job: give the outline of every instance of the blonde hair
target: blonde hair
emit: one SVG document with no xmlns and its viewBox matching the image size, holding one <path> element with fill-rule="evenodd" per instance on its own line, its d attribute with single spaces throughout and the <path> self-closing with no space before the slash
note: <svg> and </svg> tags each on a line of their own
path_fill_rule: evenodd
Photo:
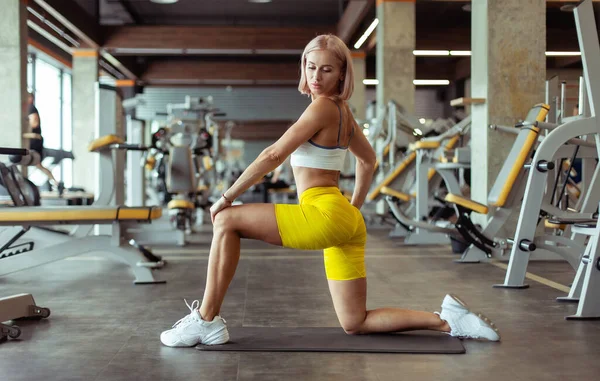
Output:
<svg viewBox="0 0 600 381">
<path fill-rule="evenodd" d="M 339 85 L 339 94 L 334 96 L 343 100 L 348 100 L 351 96 L 353 92 L 354 82 L 354 77 L 351 53 L 347 46 L 341 39 L 334 35 L 330 34 L 317 36 L 307 44 L 302 54 L 300 63 L 301 75 L 298 90 L 303 94 L 310 95 L 311 93 L 306 76 L 305 71 L 307 58 L 307 54 L 316 50 L 328 50 L 334 54 L 336 58 L 340 61 L 342 65 L 341 70 L 344 74 L 344 78 Z"/>
</svg>

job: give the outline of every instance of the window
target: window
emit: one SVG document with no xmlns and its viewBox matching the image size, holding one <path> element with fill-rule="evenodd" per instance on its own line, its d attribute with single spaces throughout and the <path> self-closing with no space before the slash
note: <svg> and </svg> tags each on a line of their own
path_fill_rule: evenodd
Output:
<svg viewBox="0 0 600 381">
<path fill-rule="evenodd" d="M 40 122 L 45 148 L 71 151 L 72 145 L 71 82 L 71 74 L 46 60 L 31 53 L 28 58 L 27 78 L 28 90 L 35 94 L 35 104 L 40 116 Z M 44 159 L 44 165 L 51 170 L 56 180 L 64 182 L 66 187 L 72 187 L 72 160 L 64 160 L 58 165 L 51 167 L 52 159 Z M 42 172 L 30 167 L 29 179 L 39 186 L 46 184 L 48 179 Z"/>
<path fill-rule="evenodd" d="M 62 146 L 61 148 L 66 151 L 72 151 L 72 78 L 70 74 L 63 72 L 62 83 Z M 72 160 L 64 160 L 62 163 L 62 180 L 67 188 L 72 186 L 73 163 Z"/>
</svg>

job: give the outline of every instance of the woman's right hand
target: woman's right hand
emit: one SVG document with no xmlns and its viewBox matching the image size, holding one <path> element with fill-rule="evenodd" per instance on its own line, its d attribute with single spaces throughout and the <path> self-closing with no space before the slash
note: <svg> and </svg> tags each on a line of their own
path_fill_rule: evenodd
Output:
<svg viewBox="0 0 600 381">
<path fill-rule="evenodd" d="M 221 197 L 218 201 L 213 204 L 210 209 L 211 219 L 211 220 L 214 225 L 214 221 L 217 214 L 224 209 L 231 206 L 233 204 L 229 201 L 228 201 L 223 197 Z"/>
</svg>

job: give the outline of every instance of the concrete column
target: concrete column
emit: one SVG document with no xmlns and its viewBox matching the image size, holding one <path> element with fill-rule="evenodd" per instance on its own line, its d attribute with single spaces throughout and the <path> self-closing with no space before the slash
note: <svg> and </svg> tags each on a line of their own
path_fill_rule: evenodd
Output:
<svg viewBox="0 0 600 381">
<path fill-rule="evenodd" d="M 481 105 L 472 105 L 471 110 L 472 116 L 471 141 L 478 144 L 471 144 L 472 157 L 477 159 L 472 162 L 471 185 L 471 198 L 485 204 L 490 190 L 515 138 L 489 129 L 489 124 L 512 125 L 524 117 L 533 105 L 544 101 L 546 60 L 545 56 L 546 42 L 546 0 L 488 0 L 472 2 L 472 23 L 471 92 L 473 98 L 483 98 L 487 101 Z"/>
<path fill-rule="evenodd" d="M 2 9 L 0 15 L 0 124 L 2 132 L 0 136 L 0 146 L 19 148 L 26 146 L 21 136 L 27 127 L 27 108 L 26 104 L 27 88 L 27 14 L 25 3 L 19 0 L 2 1 Z M 1 159 L 5 161 L 6 157 Z"/>
<path fill-rule="evenodd" d="M 354 91 L 352 96 L 349 101 L 350 106 L 355 110 L 354 115 L 356 119 L 362 120 L 366 120 L 366 87 L 363 82 L 366 77 L 366 53 L 362 51 L 352 51 L 352 61 L 354 73 Z"/>
<path fill-rule="evenodd" d="M 379 21 L 377 28 L 376 67 L 376 75 L 379 82 L 377 89 L 377 104 L 378 110 L 390 100 L 394 100 L 410 113 L 414 113 L 414 106 L 415 90 L 413 82 L 415 78 L 415 58 L 413 52 L 416 42 L 416 35 L 415 0 L 377 0 L 377 17 Z"/>
<path fill-rule="evenodd" d="M 73 184 L 78 187 L 82 187 L 88 191 L 93 191 L 98 174 L 94 165 L 96 154 L 88 152 L 87 148 L 89 143 L 95 139 L 96 105 L 95 85 L 98 80 L 98 51 L 89 49 L 82 49 L 73 51 L 72 83 L 73 151 L 75 158 L 73 165 Z"/>
</svg>

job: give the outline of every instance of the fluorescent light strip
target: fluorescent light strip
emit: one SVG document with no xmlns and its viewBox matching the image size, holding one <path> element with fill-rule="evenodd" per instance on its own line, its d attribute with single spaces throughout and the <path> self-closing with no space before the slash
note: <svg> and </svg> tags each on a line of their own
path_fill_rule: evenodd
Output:
<svg viewBox="0 0 600 381">
<path fill-rule="evenodd" d="M 447 80 L 426 80 L 420 79 L 422 80 L 415 79 L 417 80 L 413 80 L 413 84 L 416 85 L 449 85 L 451 81 Z M 364 79 L 363 82 L 364 85 L 379 85 L 379 81 L 376 79 Z"/>
<path fill-rule="evenodd" d="M 581 52 L 574 52 L 556 51 L 549 51 L 544 53 L 547 56 L 581 56 Z"/>
<path fill-rule="evenodd" d="M 451 56 L 471 56 L 471 51 L 453 50 L 451 50 L 450 53 Z"/>
<path fill-rule="evenodd" d="M 453 50 L 449 51 L 445 50 L 414 50 L 413 53 L 416 56 L 469 56 L 473 55 L 471 51 Z M 544 53 L 547 56 L 579 56 L 582 54 L 579 52 L 555 51 L 548 51 Z"/>
<path fill-rule="evenodd" d="M 420 79 L 422 80 L 416 79 L 412 81 L 414 85 L 449 85 L 451 81 L 447 80 L 426 80 Z"/>
<path fill-rule="evenodd" d="M 376 17 L 364 33 L 354 45 L 354 49 L 359 49 L 371 34 L 378 24 L 380 22 L 379 21 Z"/>
<path fill-rule="evenodd" d="M 447 50 L 413 50 L 413 54 L 416 56 L 448 56 L 451 52 Z"/>
</svg>

